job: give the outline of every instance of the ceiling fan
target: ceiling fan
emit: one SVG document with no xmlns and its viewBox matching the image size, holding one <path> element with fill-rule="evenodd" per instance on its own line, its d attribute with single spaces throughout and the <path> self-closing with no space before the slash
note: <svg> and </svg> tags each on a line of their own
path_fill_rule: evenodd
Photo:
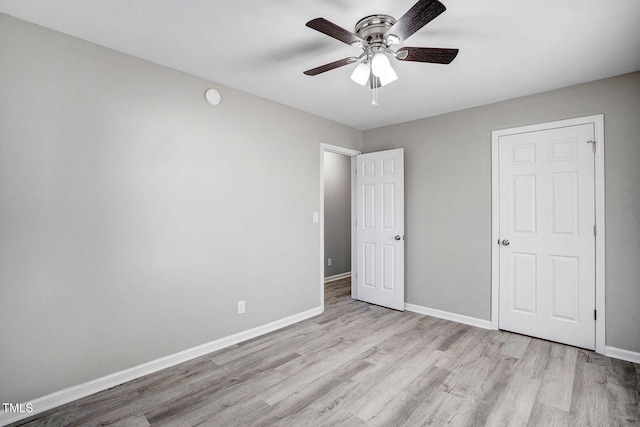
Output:
<svg viewBox="0 0 640 427">
<path fill-rule="evenodd" d="M 398 79 L 396 72 L 392 68 L 387 54 L 401 61 L 407 61 L 448 64 L 458 55 L 458 49 L 433 48 L 421 47 L 401 47 L 394 51 L 391 47 L 402 43 L 409 37 L 445 11 L 446 7 L 437 0 L 420 0 L 398 20 L 388 15 L 371 15 L 361 19 L 355 26 L 355 34 L 323 18 L 317 18 L 307 22 L 307 26 L 345 43 L 362 49 L 363 53 L 357 57 L 353 56 L 342 59 L 305 71 L 305 75 L 314 76 L 353 63 L 359 63 L 351 75 L 351 79 L 357 83 L 364 86 L 369 82 L 370 86 L 374 90 Z"/>
</svg>

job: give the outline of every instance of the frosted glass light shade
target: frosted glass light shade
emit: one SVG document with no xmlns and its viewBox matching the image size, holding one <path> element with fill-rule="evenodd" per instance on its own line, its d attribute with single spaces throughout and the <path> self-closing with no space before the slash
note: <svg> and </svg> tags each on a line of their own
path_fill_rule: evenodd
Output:
<svg viewBox="0 0 640 427">
<path fill-rule="evenodd" d="M 385 85 L 394 81 L 398 79 L 398 76 L 394 69 L 390 66 L 389 66 L 388 70 L 383 75 L 379 76 L 381 86 L 385 86 Z"/>
<path fill-rule="evenodd" d="M 364 63 L 360 63 L 354 70 L 351 75 L 351 79 L 358 84 L 363 86 L 367 84 L 369 78 L 370 72 L 369 66 Z"/>
<path fill-rule="evenodd" d="M 392 67 L 387 57 L 384 53 L 380 52 L 373 56 L 372 60 L 371 69 L 374 75 L 380 78 L 380 82 L 382 86 L 397 80 L 398 76 Z"/>
<path fill-rule="evenodd" d="M 391 66 L 389 61 L 387 57 L 384 53 L 379 52 L 374 55 L 372 59 L 372 73 L 378 77 L 381 77 Z"/>
</svg>

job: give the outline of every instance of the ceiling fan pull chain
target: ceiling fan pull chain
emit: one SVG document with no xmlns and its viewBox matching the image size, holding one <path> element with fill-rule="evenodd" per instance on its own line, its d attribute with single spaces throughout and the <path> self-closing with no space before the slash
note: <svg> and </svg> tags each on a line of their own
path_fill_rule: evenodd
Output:
<svg viewBox="0 0 640 427">
<path fill-rule="evenodd" d="M 372 100 L 372 104 L 374 107 L 378 107 L 378 88 L 376 82 L 373 87 L 372 94 L 373 98 Z"/>
</svg>

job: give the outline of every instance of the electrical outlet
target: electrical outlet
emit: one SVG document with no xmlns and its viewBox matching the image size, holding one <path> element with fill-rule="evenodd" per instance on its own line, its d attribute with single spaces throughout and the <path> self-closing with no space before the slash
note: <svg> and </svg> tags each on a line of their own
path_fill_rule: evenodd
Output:
<svg viewBox="0 0 640 427">
<path fill-rule="evenodd" d="M 332 258 L 328 258 L 327 262 L 327 266 L 330 267 L 332 266 Z"/>
<path fill-rule="evenodd" d="M 245 312 L 245 301 L 243 300 L 239 301 L 238 302 L 238 314 L 244 314 Z"/>
</svg>

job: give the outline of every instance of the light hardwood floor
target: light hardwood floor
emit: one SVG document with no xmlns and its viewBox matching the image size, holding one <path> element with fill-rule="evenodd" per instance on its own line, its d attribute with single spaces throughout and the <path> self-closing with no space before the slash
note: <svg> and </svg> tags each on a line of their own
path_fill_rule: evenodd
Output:
<svg viewBox="0 0 640 427">
<path fill-rule="evenodd" d="M 351 300 L 349 279 L 327 283 L 325 313 L 289 327 L 130 382 L 66 405 L 15 425 L 40 426 L 282 426 L 365 426 L 427 425 L 440 426 L 624 426 L 640 424 L 640 365 L 609 358 L 584 350 L 506 332 L 485 330 L 410 312 L 399 312 Z"/>
</svg>

